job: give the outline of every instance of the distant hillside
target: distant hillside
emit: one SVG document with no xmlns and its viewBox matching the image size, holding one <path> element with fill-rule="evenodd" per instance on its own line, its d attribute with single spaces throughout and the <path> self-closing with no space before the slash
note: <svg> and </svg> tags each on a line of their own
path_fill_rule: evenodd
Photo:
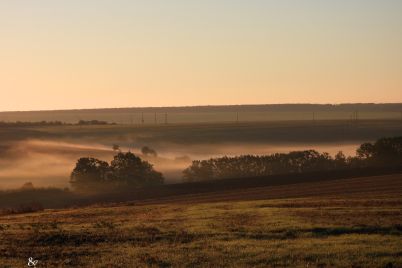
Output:
<svg viewBox="0 0 402 268">
<path fill-rule="evenodd" d="M 383 104 L 365 103 L 359 104 L 283 104 L 249 105 L 207 106 L 169 107 L 116 108 L 71 110 L 41 111 L 5 112 L 0 112 L 0 121 L 60 121 L 68 123 L 72 123 L 81 120 L 102 120 L 110 122 L 123 123 L 129 124 L 182 123 L 213 122 L 254 121 L 306 120 L 329 120 L 362 119 L 402 119 L 402 103 Z"/>
</svg>

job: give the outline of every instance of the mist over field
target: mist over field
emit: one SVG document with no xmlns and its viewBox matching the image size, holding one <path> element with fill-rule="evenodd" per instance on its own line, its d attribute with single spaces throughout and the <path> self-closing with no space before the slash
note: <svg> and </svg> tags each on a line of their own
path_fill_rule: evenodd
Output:
<svg viewBox="0 0 402 268">
<path fill-rule="evenodd" d="M 69 175 L 80 157 L 92 157 L 110 162 L 115 154 L 112 148 L 114 144 L 119 145 L 122 151 L 130 151 L 153 164 L 156 170 L 163 173 L 167 183 L 182 182 L 182 170 L 189 166 L 193 160 L 201 160 L 213 157 L 245 155 L 249 154 L 260 155 L 312 149 L 334 155 L 341 150 L 346 155 L 353 156 L 358 145 L 381 138 L 402 135 L 402 124 L 400 120 L 366 120 L 352 121 L 348 120 L 316 121 L 301 121 L 255 122 L 193 124 L 139 125 L 96 125 L 88 126 L 74 125 L 42 126 L 0 126 L 0 189 L 17 188 L 30 181 L 37 187 L 53 186 L 58 187 L 69 187 Z M 141 150 L 145 145 L 157 151 L 157 157 L 142 155 Z"/>
<path fill-rule="evenodd" d="M 0 159 L 0 184 L 2 188 L 12 188 L 21 186 L 24 182 L 31 182 L 36 186 L 49 186 L 64 187 L 68 185 L 68 181 L 69 173 L 73 168 L 78 156 L 89 155 L 104 157 L 110 155 L 110 150 L 100 146 L 94 146 L 56 141 L 34 140 L 26 140 L 13 142 L 3 147 L 2 157 Z"/>
<path fill-rule="evenodd" d="M 33 139 L 13 142 L 7 145 L 2 145 L 0 160 L 0 188 L 18 188 L 28 181 L 39 187 L 69 187 L 69 176 L 78 158 L 83 157 L 92 157 L 110 161 L 115 153 L 112 149 L 112 145 L 93 144 L 74 142 L 50 140 L 38 140 Z M 341 150 L 347 155 L 353 155 L 358 144 L 346 144 L 341 146 L 334 144 L 310 144 L 276 145 L 264 143 L 258 144 L 252 143 L 231 144 L 225 144 L 221 145 L 197 144 L 183 146 L 167 144 L 154 148 L 158 154 L 157 158 L 142 155 L 139 148 L 121 147 L 123 151 L 129 150 L 153 164 L 155 169 L 163 173 L 167 183 L 177 182 L 181 181 L 181 172 L 191 164 L 191 160 L 202 159 L 227 155 L 232 156 L 246 154 L 253 154 L 260 155 L 278 152 L 286 152 L 310 148 L 334 154 Z"/>
</svg>

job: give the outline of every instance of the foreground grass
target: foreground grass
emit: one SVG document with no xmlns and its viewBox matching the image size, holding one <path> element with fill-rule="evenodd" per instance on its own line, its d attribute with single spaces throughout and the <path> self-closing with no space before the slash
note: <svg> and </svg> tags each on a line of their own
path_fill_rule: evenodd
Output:
<svg viewBox="0 0 402 268">
<path fill-rule="evenodd" d="M 99 267 L 247 267 L 386 267 L 402 267 L 402 201 L 400 196 L 379 195 L 374 197 L 333 198 L 327 197 L 226 202 L 193 204 L 145 205 L 128 205 L 112 207 L 97 207 L 57 211 L 47 210 L 43 212 L 22 215 L 0 216 L 0 267 L 25 267 L 28 256 L 39 260 L 38 267 L 70 266 Z"/>
</svg>

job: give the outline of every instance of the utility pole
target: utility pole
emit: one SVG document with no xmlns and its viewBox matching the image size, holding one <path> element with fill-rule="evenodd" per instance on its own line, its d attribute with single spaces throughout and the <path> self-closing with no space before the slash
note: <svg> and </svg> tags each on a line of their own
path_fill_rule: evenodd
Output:
<svg viewBox="0 0 402 268">
<path fill-rule="evenodd" d="M 82 129 L 82 124 L 80 124 L 81 119 L 79 115 L 77 118 L 78 118 L 78 122 L 77 123 L 79 127 L 79 129 Z"/>
<path fill-rule="evenodd" d="M 141 116 L 141 123 L 144 124 L 144 113 L 142 113 Z"/>
<path fill-rule="evenodd" d="M 354 112 L 352 112 L 352 114 L 350 116 L 350 124 L 353 125 L 354 121 Z"/>
<path fill-rule="evenodd" d="M 356 118 L 355 116 L 356 124 L 357 126 L 358 123 L 358 118 L 359 114 L 358 116 L 358 111 L 354 112 L 356 113 Z"/>
</svg>

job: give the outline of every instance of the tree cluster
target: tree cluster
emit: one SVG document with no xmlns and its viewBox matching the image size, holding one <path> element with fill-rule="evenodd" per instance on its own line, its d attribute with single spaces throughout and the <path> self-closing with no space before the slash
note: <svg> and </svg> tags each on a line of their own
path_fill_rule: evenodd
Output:
<svg viewBox="0 0 402 268">
<path fill-rule="evenodd" d="M 153 186 L 163 184 L 164 179 L 161 173 L 154 170 L 153 166 L 130 152 L 124 153 L 119 151 L 114 157 L 110 164 L 104 161 L 94 158 L 85 157 L 78 160 L 74 169 L 71 174 L 71 178 L 70 183 L 77 189 L 93 189 L 105 187 L 140 187 Z"/>
<path fill-rule="evenodd" d="M 96 120 L 87 120 L 89 121 L 83 120 L 79 120 L 77 123 L 73 124 L 60 121 L 36 121 L 38 122 L 32 121 L 20 121 L 10 122 L 0 121 L 0 127 L 23 127 L 44 126 L 54 126 L 73 125 L 81 125 L 79 126 L 88 125 L 116 125 L 116 123 L 110 123 L 106 121 Z"/>
<path fill-rule="evenodd" d="M 144 156 L 158 157 L 157 156 L 157 152 L 153 149 L 147 146 L 143 146 L 145 147 L 142 147 L 141 151 Z"/>
<path fill-rule="evenodd" d="M 15 122 L 8 122 L 0 121 L 0 128 L 1 126 L 8 127 L 21 127 L 40 126 L 59 126 L 66 125 L 66 123 L 59 121 L 48 121 L 30 122 L 17 121 Z"/>
<path fill-rule="evenodd" d="M 284 174 L 302 173 L 324 171 L 371 167 L 378 167 L 397 166 L 402 165 L 402 137 L 397 137 L 393 138 L 383 138 L 378 140 L 374 143 L 363 143 L 357 150 L 357 155 L 354 157 L 347 157 L 340 151 L 334 158 L 327 153 L 320 153 L 314 150 L 298 151 L 287 153 L 277 153 L 269 155 L 260 156 L 254 155 L 248 155 L 229 157 L 212 158 L 208 160 L 199 160 L 193 161 L 192 165 L 183 171 L 183 176 L 186 181 L 197 181 L 230 178 L 235 178 Z"/>
<path fill-rule="evenodd" d="M 115 125 L 115 123 L 110 123 L 106 121 L 96 120 L 87 120 L 89 121 L 83 120 L 79 120 L 77 124 L 78 125 L 110 125 L 108 124 L 113 125 Z"/>
</svg>

